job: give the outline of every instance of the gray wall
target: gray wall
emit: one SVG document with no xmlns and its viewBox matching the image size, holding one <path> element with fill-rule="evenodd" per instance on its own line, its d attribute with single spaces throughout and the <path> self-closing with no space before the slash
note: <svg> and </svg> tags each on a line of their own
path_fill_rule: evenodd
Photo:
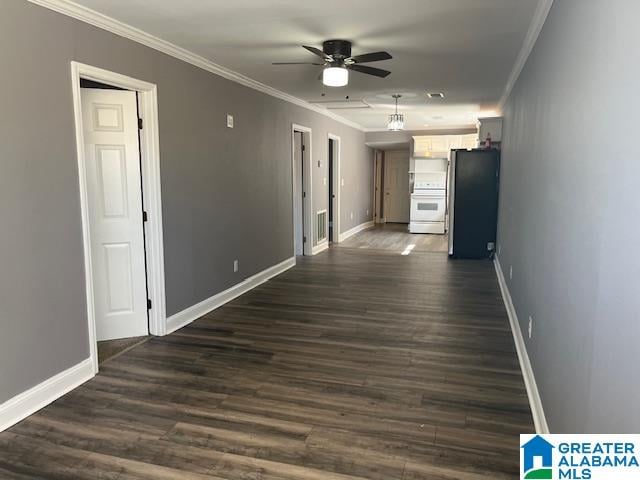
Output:
<svg viewBox="0 0 640 480">
<path fill-rule="evenodd" d="M 29 3 L 18 0 L 3 2 L 0 18 L 0 69 L 2 73 L 0 147 L 0 224 L 0 403 L 77 363 L 89 356 L 85 299 L 80 211 L 69 61 L 75 60 L 158 84 L 167 305 L 167 315 L 174 314 L 233 285 L 246 278 L 293 255 L 291 179 L 291 123 L 312 127 L 316 210 L 326 208 L 328 195 L 322 195 L 322 178 L 327 176 L 328 132 L 341 135 L 343 147 L 343 231 L 371 218 L 372 176 L 371 150 L 364 146 L 364 133 L 313 112 L 239 85 L 131 41 Z M 226 112 L 235 116 L 235 129 L 226 129 Z M 240 259 L 240 272 L 234 275 L 231 261 Z M 354 210 L 354 220 L 344 213 Z"/>
<path fill-rule="evenodd" d="M 529 314 L 534 318 L 533 338 L 525 339 L 551 432 L 630 433 L 640 431 L 640 387 L 638 383 L 640 347 L 640 197 L 640 157 L 637 146 L 640 64 L 637 60 L 640 33 L 636 22 L 640 15 L 640 3 L 634 0 L 556 0 L 538 41 L 509 100 L 505 113 L 499 228 L 499 255 L 522 327 L 526 333 Z M 509 265 L 513 265 L 513 280 L 508 280 Z"/>
</svg>

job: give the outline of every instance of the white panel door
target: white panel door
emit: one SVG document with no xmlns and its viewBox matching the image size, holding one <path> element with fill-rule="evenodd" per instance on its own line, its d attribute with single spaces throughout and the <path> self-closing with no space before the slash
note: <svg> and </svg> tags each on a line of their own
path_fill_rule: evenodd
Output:
<svg viewBox="0 0 640 480">
<path fill-rule="evenodd" d="M 389 151 L 385 153 L 385 164 L 384 187 L 385 192 L 384 203 L 384 216 L 386 222 L 409 223 L 410 200 L 409 183 L 409 151 Z"/>
<path fill-rule="evenodd" d="M 148 328 L 145 259 L 143 228 L 140 165 L 138 139 L 136 92 L 82 88 L 81 93 L 84 141 L 90 223 L 91 254 L 97 341 L 147 335 Z"/>
</svg>

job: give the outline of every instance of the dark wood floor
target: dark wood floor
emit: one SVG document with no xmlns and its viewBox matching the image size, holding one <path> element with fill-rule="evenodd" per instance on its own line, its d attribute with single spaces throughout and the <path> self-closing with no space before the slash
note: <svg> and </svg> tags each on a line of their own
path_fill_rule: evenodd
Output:
<svg viewBox="0 0 640 480">
<path fill-rule="evenodd" d="M 0 479 L 164 479 L 299 480 L 306 479 L 446 480 L 507 479 L 518 478 L 518 433 L 533 432 L 532 420 L 505 311 L 490 261 L 449 261 L 445 254 L 416 252 L 403 257 L 397 251 L 335 247 L 312 258 L 301 258 L 293 269 L 171 335 L 147 341 L 103 365 L 99 376 L 0 435 Z"/>
<path fill-rule="evenodd" d="M 135 337 L 111 340 L 97 342 L 98 360 L 100 365 L 107 361 L 118 356 L 137 345 L 141 344 L 150 338 L 146 336 Z"/>
<path fill-rule="evenodd" d="M 354 236 L 339 244 L 339 247 L 375 249 L 388 250 L 401 253 L 434 252 L 439 252 L 444 253 L 448 252 L 448 236 L 437 234 L 412 234 L 408 233 L 408 224 L 386 223 L 364 231 Z"/>
</svg>

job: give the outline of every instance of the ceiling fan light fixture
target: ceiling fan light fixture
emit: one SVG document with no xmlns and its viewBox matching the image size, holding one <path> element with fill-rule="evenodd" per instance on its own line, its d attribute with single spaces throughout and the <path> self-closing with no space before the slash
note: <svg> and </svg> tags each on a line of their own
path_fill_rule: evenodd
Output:
<svg viewBox="0 0 640 480">
<path fill-rule="evenodd" d="M 349 73 L 347 69 L 343 67 L 328 67 L 323 70 L 323 75 L 322 80 L 324 85 L 332 87 L 339 87 L 346 86 L 348 83 Z"/>
<path fill-rule="evenodd" d="M 404 130 L 404 118 L 403 114 L 398 113 L 398 100 L 402 96 L 398 94 L 395 94 L 392 96 L 395 100 L 395 113 L 390 115 L 389 114 L 389 119 L 387 127 L 389 131 L 399 131 Z"/>
</svg>

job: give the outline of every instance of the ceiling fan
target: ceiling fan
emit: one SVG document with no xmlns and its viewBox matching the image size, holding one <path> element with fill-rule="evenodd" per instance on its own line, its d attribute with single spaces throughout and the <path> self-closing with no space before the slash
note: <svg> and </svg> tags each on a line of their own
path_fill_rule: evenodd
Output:
<svg viewBox="0 0 640 480">
<path fill-rule="evenodd" d="M 384 51 L 351 56 L 351 42 L 346 40 L 328 40 L 323 43 L 322 51 L 316 47 L 306 46 L 302 47 L 322 59 L 322 63 L 318 62 L 274 62 L 273 65 L 315 65 L 324 67 L 321 77 L 324 85 L 337 87 L 348 85 L 348 71 L 350 70 L 382 78 L 386 77 L 392 72 L 360 64 L 391 59 L 392 57 L 389 53 Z"/>
</svg>

